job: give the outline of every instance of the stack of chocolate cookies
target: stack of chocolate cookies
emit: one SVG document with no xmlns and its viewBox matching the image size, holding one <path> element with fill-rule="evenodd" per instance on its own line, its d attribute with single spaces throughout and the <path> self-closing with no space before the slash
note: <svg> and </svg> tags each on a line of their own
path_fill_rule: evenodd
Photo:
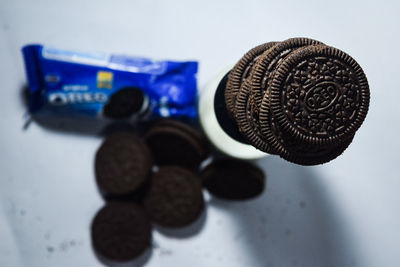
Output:
<svg viewBox="0 0 400 267">
<path fill-rule="evenodd" d="M 267 153 L 279 155 L 283 158 L 291 162 L 303 165 L 313 165 L 325 163 L 341 155 L 352 141 L 355 134 L 365 119 L 368 110 L 370 95 L 368 83 L 365 74 L 357 62 L 343 51 L 326 45 L 318 41 L 306 38 L 294 38 L 279 42 L 272 42 L 260 45 L 247 52 L 234 67 L 229 74 L 225 92 L 225 102 L 228 111 L 236 123 L 239 131 L 251 145 Z"/>
</svg>

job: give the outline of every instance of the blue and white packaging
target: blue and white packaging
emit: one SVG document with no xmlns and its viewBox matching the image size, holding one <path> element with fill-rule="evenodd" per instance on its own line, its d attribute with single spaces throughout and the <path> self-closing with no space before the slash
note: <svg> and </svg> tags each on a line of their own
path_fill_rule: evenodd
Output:
<svg viewBox="0 0 400 267">
<path fill-rule="evenodd" d="M 67 51 L 40 45 L 27 45 L 22 49 L 29 86 L 30 100 L 29 110 L 31 114 L 40 113 L 70 116 L 83 116 L 97 118 L 104 118 L 103 109 L 112 95 L 123 88 L 132 87 L 142 89 L 145 96 L 147 107 L 147 118 L 170 117 L 176 117 L 197 118 L 197 83 L 196 77 L 199 64 L 195 61 L 180 62 L 174 61 L 155 61 L 145 58 L 116 55 L 104 53 L 85 53 L 73 51 Z"/>
</svg>

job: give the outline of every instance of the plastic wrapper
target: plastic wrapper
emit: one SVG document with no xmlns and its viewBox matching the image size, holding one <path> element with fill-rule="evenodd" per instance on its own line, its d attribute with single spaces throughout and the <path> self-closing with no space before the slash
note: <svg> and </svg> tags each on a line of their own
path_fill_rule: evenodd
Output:
<svg viewBox="0 0 400 267">
<path fill-rule="evenodd" d="M 120 119 L 137 118 L 146 119 L 164 117 L 178 117 L 197 118 L 196 104 L 197 100 L 197 93 L 196 78 L 198 67 L 198 63 L 194 61 L 179 62 L 175 61 L 155 61 L 145 58 L 103 53 L 85 53 L 73 51 L 67 51 L 39 45 L 27 45 L 22 49 L 29 86 L 29 110 L 31 114 L 37 114 L 58 115 L 70 117 L 78 117 L 82 116 L 100 119 Z"/>
</svg>

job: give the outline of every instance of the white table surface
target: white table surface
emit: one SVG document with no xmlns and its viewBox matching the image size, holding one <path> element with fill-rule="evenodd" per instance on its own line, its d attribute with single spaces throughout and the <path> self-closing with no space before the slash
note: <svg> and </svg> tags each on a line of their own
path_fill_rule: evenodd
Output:
<svg viewBox="0 0 400 267">
<path fill-rule="evenodd" d="M 34 123 L 23 131 L 25 107 L 21 93 L 25 78 L 20 48 L 25 44 L 35 42 L 68 49 L 115 52 L 169 59 L 196 59 L 200 60 L 199 83 L 200 88 L 225 66 L 237 60 L 249 49 L 263 42 L 298 36 L 311 37 L 346 51 L 358 61 L 367 75 L 371 90 L 370 112 L 351 145 L 341 157 L 330 163 L 314 167 L 303 167 L 288 163 L 276 157 L 270 157 L 258 162 L 268 174 L 267 190 L 262 196 L 252 201 L 236 203 L 217 201 L 210 198 L 206 215 L 196 234 L 154 232 L 152 255 L 146 262 L 146 266 L 305 266 L 309 267 L 350 266 L 370 267 L 375 266 L 400 267 L 400 177 L 399 173 L 400 89 L 399 84 L 400 68 L 399 36 L 400 35 L 399 1 L 149 1 L 90 1 L 0 0 L 0 266 L 102 266 L 91 249 L 89 226 L 94 214 L 104 204 L 95 185 L 93 170 L 93 156 L 102 139 L 93 135 L 51 130 Z"/>
</svg>

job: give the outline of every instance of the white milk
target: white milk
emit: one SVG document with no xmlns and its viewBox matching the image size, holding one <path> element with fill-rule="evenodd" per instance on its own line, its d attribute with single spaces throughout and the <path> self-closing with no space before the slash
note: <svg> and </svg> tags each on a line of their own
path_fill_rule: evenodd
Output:
<svg viewBox="0 0 400 267">
<path fill-rule="evenodd" d="M 199 99 L 199 115 L 200 123 L 206 135 L 212 144 L 220 151 L 229 156 L 241 159 L 256 159 L 268 156 L 269 154 L 261 151 L 250 145 L 242 143 L 234 139 L 225 132 L 221 127 L 217 119 L 214 106 L 214 100 L 216 91 L 220 82 L 226 74 L 232 68 L 228 68 L 219 74 L 200 92 Z"/>
</svg>

